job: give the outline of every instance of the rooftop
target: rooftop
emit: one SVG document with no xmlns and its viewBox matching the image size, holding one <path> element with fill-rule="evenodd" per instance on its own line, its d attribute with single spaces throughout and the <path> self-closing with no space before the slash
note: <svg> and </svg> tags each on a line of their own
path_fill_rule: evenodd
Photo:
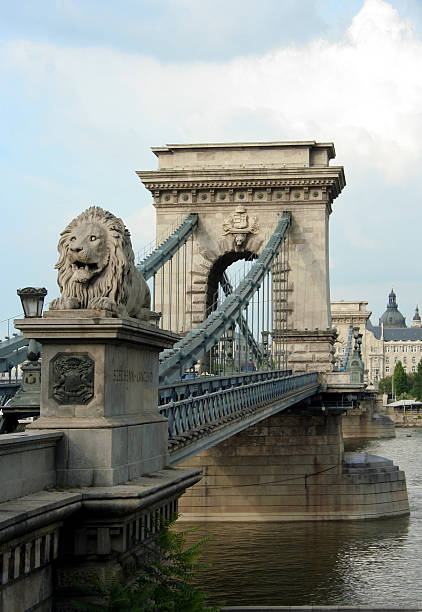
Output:
<svg viewBox="0 0 422 612">
<path fill-rule="evenodd" d="M 220 167 L 226 165 L 249 168 L 265 166 L 270 167 L 301 168 L 306 167 L 328 167 L 330 159 L 335 157 L 334 143 L 319 143 L 315 141 L 294 141 L 290 142 L 278 141 L 269 142 L 246 142 L 175 144 L 152 147 L 152 151 L 159 159 L 159 169 L 182 168 Z"/>
</svg>

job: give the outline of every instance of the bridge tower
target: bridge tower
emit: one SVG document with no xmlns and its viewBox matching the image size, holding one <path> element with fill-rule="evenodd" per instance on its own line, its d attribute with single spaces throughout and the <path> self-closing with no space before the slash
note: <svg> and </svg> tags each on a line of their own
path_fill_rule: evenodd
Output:
<svg viewBox="0 0 422 612">
<path fill-rule="evenodd" d="M 165 312 L 163 326 L 182 334 L 204 321 L 209 311 L 211 298 L 226 268 L 236 260 L 258 255 L 272 234 L 282 211 L 292 211 L 292 223 L 283 264 L 272 270 L 273 293 L 283 292 L 284 307 L 274 311 L 273 339 L 276 344 L 282 334 L 287 345 L 288 367 L 296 371 L 332 371 L 334 333 L 331 328 L 329 270 L 329 217 L 333 200 L 338 196 L 345 184 L 343 167 L 328 165 L 336 155 L 333 143 L 301 142 L 279 142 L 171 145 L 151 148 L 158 159 L 158 171 L 138 171 L 139 177 L 153 196 L 157 220 L 157 236 L 164 235 L 190 213 L 199 214 L 198 228 L 188 249 L 190 285 L 182 300 L 169 305 L 170 287 L 185 282 L 178 268 L 164 267 L 158 282 L 167 288 L 156 296 L 155 309 Z"/>
</svg>

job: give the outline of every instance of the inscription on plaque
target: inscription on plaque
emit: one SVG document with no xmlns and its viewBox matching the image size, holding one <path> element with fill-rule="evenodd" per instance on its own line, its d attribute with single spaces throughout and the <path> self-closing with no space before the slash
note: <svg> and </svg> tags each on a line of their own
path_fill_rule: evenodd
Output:
<svg viewBox="0 0 422 612">
<path fill-rule="evenodd" d="M 92 398 L 94 394 L 94 362 L 89 355 L 81 353 L 68 354 L 60 353 L 52 360 L 52 386 L 51 388 L 52 396 L 58 404 L 87 404 Z"/>
<path fill-rule="evenodd" d="M 136 371 L 128 369 L 113 369 L 113 383 L 152 383 L 153 378 L 152 371 Z"/>
</svg>

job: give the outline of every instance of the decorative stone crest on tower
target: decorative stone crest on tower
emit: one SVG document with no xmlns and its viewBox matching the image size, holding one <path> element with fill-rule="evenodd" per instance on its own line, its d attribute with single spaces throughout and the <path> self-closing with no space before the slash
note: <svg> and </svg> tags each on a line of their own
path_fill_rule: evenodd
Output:
<svg viewBox="0 0 422 612">
<path fill-rule="evenodd" d="M 249 234 L 257 234 L 259 230 L 258 220 L 256 216 L 253 216 L 249 221 L 249 216 L 246 210 L 243 206 L 239 205 L 235 210 L 235 212 L 228 216 L 223 223 L 223 236 L 231 235 L 233 239 L 233 246 L 235 251 L 240 251 L 245 249 Z"/>
</svg>

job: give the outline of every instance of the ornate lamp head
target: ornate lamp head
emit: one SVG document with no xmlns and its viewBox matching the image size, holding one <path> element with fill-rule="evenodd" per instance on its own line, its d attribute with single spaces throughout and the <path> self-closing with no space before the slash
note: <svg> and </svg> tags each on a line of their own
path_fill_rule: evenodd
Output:
<svg viewBox="0 0 422 612">
<path fill-rule="evenodd" d="M 44 299 L 47 294 L 47 290 L 43 288 L 25 287 L 27 288 L 18 289 L 17 293 L 20 298 L 22 305 L 24 313 L 25 318 L 40 318 L 42 314 Z"/>
</svg>

